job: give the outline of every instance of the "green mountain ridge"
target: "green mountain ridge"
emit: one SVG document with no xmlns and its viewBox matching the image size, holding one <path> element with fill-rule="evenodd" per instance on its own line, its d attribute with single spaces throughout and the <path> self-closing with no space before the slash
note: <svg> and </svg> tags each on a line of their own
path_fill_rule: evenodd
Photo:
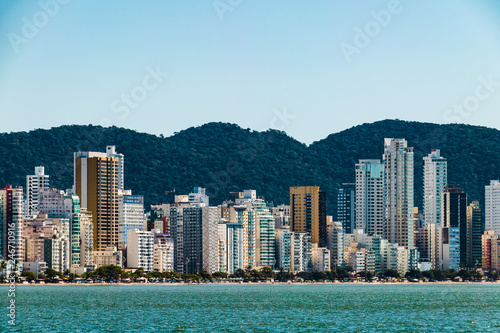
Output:
<svg viewBox="0 0 500 333">
<path fill-rule="evenodd" d="M 500 178 L 500 156 L 497 152 L 500 142 L 500 131 L 485 127 L 457 124 L 443 125 L 395 120 L 384 120 L 378 122 L 359 125 L 327 137 L 308 146 L 277 130 L 259 132 L 226 123 L 211 123 L 187 129 L 166 138 L 122 128 L 85 125 L 62 126 L 46 130 L 38 129 L 30 132 L 0 133 L 0 185 L 26 186 L 26 175 L 33 174 L 35 165 L 43 165 L 50 176 L 51 186 L 62 189 L 71 188 L 73 181 L 73 153 L 77 151 L 105 151 L 106 145 L 117 145 L 117 151 L 125 155 L 125 187 L 145 196 L 147 205 L 165 200 L 165 191 L 175 189 L 178 194 L 188 194 L 194 186 L 206 187 L 212 204 L 217 204 L 230 198 L 229 192 L 252 188 L 257 190 L 257 194 L 277 204 L 289 203 L 289 186 L 316 185 L 326 192 L 330 214 L 335 214 L 337 189 L 341 183 L 354 181 L 354 165 L 360 159 L 382 159 L 383 139 L 387 137 L 405 138 L 415 153 L 415 205 L 421 207 L 422 201 L 422 157 L 430 153 L 431 149 L 441 149 L 441 154 L 448 159 L 448 183 L 460 184 L 469 195 L 470 199 L 484 201 L 484 187 L 492 179 Z"/>
</svg>

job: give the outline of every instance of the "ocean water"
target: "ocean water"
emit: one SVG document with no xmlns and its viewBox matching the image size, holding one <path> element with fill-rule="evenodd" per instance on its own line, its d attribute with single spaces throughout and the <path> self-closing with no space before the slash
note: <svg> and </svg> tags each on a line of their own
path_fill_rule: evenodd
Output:
<svg viewBox="0 0 500 333">
<path fill-rule="evenodd" d="M 16 326 L 9 326 L 7 317 L 8 287 L 0 287 L 4 314 L 0 323 L 0 332 L 242 332 L 500 332 L 500 284 L 470 285 L 410 285 L 118 285 L 106 286 L 90 285 L 68 286 L 16 286 Z"/>
</svg>

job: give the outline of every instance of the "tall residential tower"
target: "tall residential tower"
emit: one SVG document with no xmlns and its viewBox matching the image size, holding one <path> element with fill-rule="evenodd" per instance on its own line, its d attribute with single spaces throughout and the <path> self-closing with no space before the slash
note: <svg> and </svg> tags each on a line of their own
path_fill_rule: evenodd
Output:
<svg viewBox="0 0 500 333">
<path fill-rule="evenodd" d="M 385 214 L 386 228 L 385 235 L 390 243 L 397 243 L 401 246 L 405 246 L 410 250 L 414 249 L 414 216 L 413 212 L 414 204 L 414 157 L 413 148 L 407 146 L 407 141 L 403 139 L 386 138 L 384 142 L 384 153 L 383 157 L 385 166 L 384 177 Z"/>
<path fill-rule="evenodd" d="M 447 184 L 447 160 L 440 155 L 440 150 L 432 150 L 431 153 L 423 158 L 423 173 L 424 179 L 423 190 L 424 218 L 425 224 L 432 223 L 436 223 L 439 228 L 441 225 L 441 221 L 442 195 Z"/>
<path fill-rule="evenodd" d="M 107 153 L 93 152 L 78 152 L 74 154 L 74 192 L 80 197 L 81 203 L 81 207 L 85 208 L 92 213 L 92 220 L 94 227 L 94 251 L 102 251 L 109 247 L 114 247 L 118 246 L 118 196 L 119 182 L 123 183 L 119 170 L 123 161 L 123 156 L 118 158 L 116 152 L 108 146 Z"/>
<path fill-rule="evenodd" d="M 356 229 L 361 229 L 365 233 L 371 235 L 377 235 L 382 236 L 384 232 L 385 217 L 384 212 L 384 165 L 380 163 L 380 160 L 360 160 L 355 168 L 356 176 Z"/>
</svg>

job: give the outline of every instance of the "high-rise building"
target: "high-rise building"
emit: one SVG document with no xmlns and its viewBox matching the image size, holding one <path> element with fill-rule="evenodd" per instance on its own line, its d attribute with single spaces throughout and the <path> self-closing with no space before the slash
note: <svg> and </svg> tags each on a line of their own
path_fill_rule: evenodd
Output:
<svg viewBox="0 0 500 333">
<path fill-rule="evenodd" d="M 290 187 L 290 203 L 291 231 L 298 232 L 307 232 L 311 233 L 312 243 L 316 243 L 320 247 L 324 247 L 327 245 L 326 222 L 326 192 L 320 191 L 319 186 L 303 186 L 299 187 Z"/>
<path fill-rule="evenodd" d="M 70 249 L 71 255 L 71 266 L 73 267 L 80 266 L 80 260 L 81 248 L 80 243 L 81 221 L 81 210 L 79 197 L 75 194 L 66 194 L 62 191 L 50 188 L 44 188 L 39 191 L 39 212 L 46 214 L 48 218 L 60 218 L 69 220 L 69 237 L 71 245 Z"/>
<path fill-rule="evenodd" d="M 85 210 L 80 210 L 80 223 L 81 221 L 80 230 L 80 267 L 90 266 L 94 264 L 93 257 L 93 247 L 94 243 L 93 238 L 93 230 L 92 217 L 91 213 Z"/>
<path fill-rule="evenodd" d="M 146 231 L 135 229 L 129 229 L 127 237 L 128 241 L 127 246 L 127 267 L 132 268 L 143 268 L 147 272 L 152 271 L 154 264 L 154 233 L 150 231 Z"/>
<path fill-rule="evenodd" d="M 275 229 L 279 229 L 285 227 L 289 227 L 290 225 L 290 206 L 288 205 L 279 205 L 276 207 L 271 207 L 270 209 L 272 214 L 275 219 Z"/>
<path fill-rule="evenodd" d="M 459 236 L 458 242 L 459 246 L 459 267 L 467 267 L 467 240 L 468 236 L 467 231 L 467 195 L 460 186 L 451 184 L 446 186 L 442 201 L 442 215 L 441 222 L 444 228 L 457 228 Z M 450 242 L 454 240 L 456 230 L 450 230 Z M 445 241 L 445 236 L 443 236 L 443 241 Z"/>
<path fill-rule="evenodd" d="M 174 243 L 172 238 L 167 234 L 162 233 L 158 233 L 154 235 L 154 260 L 153 269 L 159 272 L 168 272 L 174 270 Z"/>
<path fill-rule="evenodd" d="M 304 232 L 291 232 L 291 237 L 290 242 L 291 250 L 290 252 L 291 256 L 290 260 L 291 266 L 290 270 L 294 273 L 301 272 L 310 272 L 312 269 L 312 260 L 311 256 L 312 242 L 312 238 L 310 233 Z"/>
<path fill-rule="evenodd" d="M 94 250 L 103 250 L 109 247 L 116 247 L 118 244 L 118 190 L 123 184 L 123 180 L 119 178 L 123 176 L 123 155 L 116 153 L 113 146 L 107 148 L 107 153 L 91 152 L 78 152 L 74 154 L 74 191 L 80 198 L 81 206 L 92 212 L 92 220 L 94 227 Z"/>
<path fill-rule="evenodd" d="M 24 208 L 23 191 L 22 187 L 13 188 L 11 185 L 7 185 L 4 189 L 0 189 L 0 257 L 4 260 L 11 262 L 21 262 L 21 267 L 24 260 L 23 223 L 23 214 Z M 12 265 L 9 265 L 8 270 L 12 269 Z M 18 268 L 13 269 L 18 270 Z"/>
<path fill-rule="evenodd" d="M 284 229 L 275 229 L 276 244 L 275 248 L 276 254 L 276 269 L 282 269 L 285 271 L 289 271 L 291 268 L 291 233 L 289 228 Z"/>
<path fill-rule="evenodd" d="M 24 243 L 25 247 L 24 260 L 30 262 L 47 262 L 47 267 L 58 271 L 63 272 L 71 267 L 70 220 L 65 218 L 48 218 L 46 214 L 39 214 L 36 218 L 28 219 L 24 219 L 23 234 Z"/>
<path fill-rule="evenodd" d="M 500 248 L 499 235 L 492 229 L 487 229 L 482 236 L 482 269 L 496 270 L 500 269 L 499 254 L 500 256 Z"/>
<path fill-rule="evenodd" d="M 243 224 L 243 260 L 245 268 L 249 266 L 253 267 L 257 266 L 256 249 L 256 212 L 250 202 L 251 199 L 244 199 L 242 195 L 241 201 L 239 198 L 237 204 L 229 203 L 223 203 L 221 210 L 221 219 L 227 222 Z"/>
<path fill-rule="evenodd" d="M 482 218 L 482 212 L 478 201 L 473 201 L 467 208 L 467 267 L 472 269 L 481 267 L 482 263 L 482 236 L 485 230 Z"/>
<path fill-rule="evenodd" d="M 108 158 L 116 159 L 117 161 L 117 167 L 118 185 L 118 189 L 120 190 L 124 190 L 124 155 L 116 152 L 116 147 L 114 146 L 107 146 L 106 149 L 106 154 Z"/>
<path fill-rule="evenodd" d="M 144 230 L 144 197 L 141 195 L 132 195 L 132 190 L 119 190 L 118 193 L 118 249 L 125 250 L 126 248 L 128 230 L 133 229 Z"/>
<path fill-rule="evenodd" d="M 345 233 L 352 233 L 356 227 L 356 187 L 354 183 L 342 183 L 338 190 L 337 201 L 337 221 L 341 222 Z"/>
<path fill-rule="evenodd" d="M 211 207 L 207 206 L 202 208 L 202 226 L 203 262 L 203 269 L 212 274 L 219 271 L 219 255 L 218 251 L 219 239 L 219 231 L 218 227 L 221 212 L 219 207 Z M 242 253 L 238 253 L 242 260 L 243 256 Z M 243 244 L 241 244 L 242 248 Z"/>
<path fill-rule="evenodd" d="M 38 209 L 40 190 L 49 187 L 49 176 L 45 174 L 43 166 L 36 166 L 34 175 L 28 175 L 26 178 L 26 209 L 27 217 L 30 217 L 38 213 Z"/>
<path fill-rule="evenodd" d="M 432 150 L 431 153 L 423 158 L 423 174 L 424 178 L 423 191 L 424 217 L 424 224 L 432 223 L 436 223 L 439 228 L 441 225 L 442 194 L 444 193 L 447 182 L 447 159 L 440 155 L 440 149 Z"/>
<path fill-rule="evenodd" d="M 336 267 L 341 267 L 344 263 L 344 234 L 343 227 L 341 222 L 335 222 L 327 222 L 327 232 L 328 246 L 327 246 L 330 251 L 331 257 L 331 261 L 330 259 L 332 269 Z"/>
<path fill-rule="evenodd" d="M 217 270 L 230 274 L 234 274 L 235 271 L 239 269 L 245 269 L 243 259 L 243 225 L 239 223 L 220 223 L 218 226 L 218 238 L 220 246 L 219 261 L 219 266 Z"/>
<path fill-rule="evenodd" d="M 312 270 L 321 272 L 330 271 L 330 256 L 331 258 L 330 251 L 326 248 L 321 248 L 317 246 L 317 244 L 313 243 L 315 244 L 312 244 L 311 252 L 311 256 Z"/>
<path fill-rule="evenodd" d="M 485 228 L 494 230 L 496 234 L 500 234 L 500 180 L 491 180 L 490 185 L 485 186 Z"/>
<path fill-rule="evenodd" d="M 380 236 L 373 236 L 372 243 L 372 248 L 374 256 L 375 266 L 374 270 L 377 275 L 382 272 L 386 269 L 387 265 L 388 253 L 387 255 L 388 247 L 388 241 Z"/>
<path fill-rule="evenodd" d="M 390 269 L 395 270 L 402 276 L 404 276 L 408 270 L 408 265 L 409 259 L 408 250 L 406 247 L 397 245 L 399 244 L 389 243 L 387 249 L 387 264 L 386 269 Z"/>
<path fill-rule="evenodd" d="M 380 163 L 380 160 L 375 160 L 361 160 L 355 165 L 356 181 L 356 229 L 361 229 L 365 233 L 372 235 L 378 235 L 382 236 L 384 233 L 385 218 L 384 209 L 384 165 Z"/>
<path fill-rule="evenodd" d="M 436 227 L 437 223 L 429 223 L 422 227 L 418 227 L 417 238 L 417 247 L 420 253 L 421 261 L 426 262 L 431 262 L 431 269 L 439 269 L 441 265 L 442 227 Z"/>
<path fill-rule="evenodd" d="M 460 266 L 462 252 L 460 238 L 461 238 L 460 229 L 459 227 L 450 227 L 446 226 L 441 228 L 442 230 L 442 266 L 439 268 L 443 270 L 453 269 L 458 272 L 461 265 Z"/>
<path fill-rule="evenodd" d="M 256 215 L 256 259 L 258 267 L 270 267 L 274 269 L 275 261 L 275 222 L 274 218 L 263 199 L 254 199 L 251 203 Z"/>
<path fill-rule="evenodd" d="M 170 212 L 169 219 L 171 223 L 171 231 L 174 242 L 174 254 L 175 270 L 180 274 L 190 274 L 202 272 L 203 267 L 203 246 L 202 242 L 203 238 L 202 231 L 202 207 L 195 207 L 187 205 L 174 206 L 170 208 Z"/>
<path fill-rule="evenodd" d="M 409 249 L 413 249 L 415 245 L 414 234 L 414 217 L 413 213 L 414 201 L 414 157 L 413 148 L 407 146 L 407 141 L 403 139 L 386 138 L 384 142 L 384 194 L 385 216 L 385 237 L 391 243 L 396 243 Z"/>
</svg>

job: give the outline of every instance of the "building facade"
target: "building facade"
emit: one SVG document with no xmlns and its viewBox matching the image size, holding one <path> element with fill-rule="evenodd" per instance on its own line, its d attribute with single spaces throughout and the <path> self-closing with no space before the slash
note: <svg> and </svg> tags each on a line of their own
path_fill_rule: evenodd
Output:
<svg viewBox="0 0 500 333">
<path fill-rule="evenodd" d="M 299 187 L 290 187 L 290 205 L 291 231 L 298 232 L 311 232 L 312 242 L 318 244 L 319 247 L 324 247 L 327 245 L 326 224 L 326 193 L 320 190 L 320 188 L 316 186 L 303 186 Z"/>
<path fill-rule="evenodd" d="M 343 230 L 347 233 L 352 233 L 356 226 L 356 183 L 342 183 L 338 190 L 337 201 L 337 221 L 343 224 Z"/>
<path fill-rule="evenodd" d="M 122 174 L 120 170 L 123 166 L 123 158 L 118 158 L 114 149 L 107 149 L 107 153 L 91 152 L 78 152 L 74 154 L 74 191 L 79 197 L 81 202 L 81 206 L 92 212 L 92 220 L 94 227 L 94 250 L 104 250 L 109 247 L 118 247 L 118 191 L 120 186 Z"/>
<path fill-rule="evenodd" d="M 28 175 L 26 178 L 26 216 L 29 217 L 38 214 L 38 209 L 40 190 L 49 187 L 49 176 L 45 175 L 45 171 L 43 166 L 36 166 L 34 175 Z"/>
<path fill-rule="evenodd" d="M 448 181 L 447 178 L 447 160 L 440 155 L 440 149 L 430 151 L 432 152 L 423 158 L 423 170 L 424 182 L 423 187 L 424 220 L 425 224 L 434 223 L 439 227 L 441 224 L 442 196 Z"/>
<path fill-rule="evenodd" d="M 485 186 L 485 228 L 494 230 L 496 234 L 500 234 L 500 180 L 491 180 L 490 185 Z"/>
<path fill-rule="evenodd" d="M 356 181 L 356 229 L 364 230 L 362 232 L 372 235 L 384 235 L 385 218 L 384 209 L 384 165 L 378 160 L 361 160 L 355 165 Z"/>
<path fill-rule="evenodd" d="M 413 148 L 407 146 L 407 141 L 403 139 L 386 138 L 384 142 L 384 195 L 385 217 L 385 237 L 391 243 L 396 243 L 409 249 L 413 249 L 415 244 L 414 235 L 414 218 L 413 214 L 414 200 L 414 157 Z"/>
</svg>

